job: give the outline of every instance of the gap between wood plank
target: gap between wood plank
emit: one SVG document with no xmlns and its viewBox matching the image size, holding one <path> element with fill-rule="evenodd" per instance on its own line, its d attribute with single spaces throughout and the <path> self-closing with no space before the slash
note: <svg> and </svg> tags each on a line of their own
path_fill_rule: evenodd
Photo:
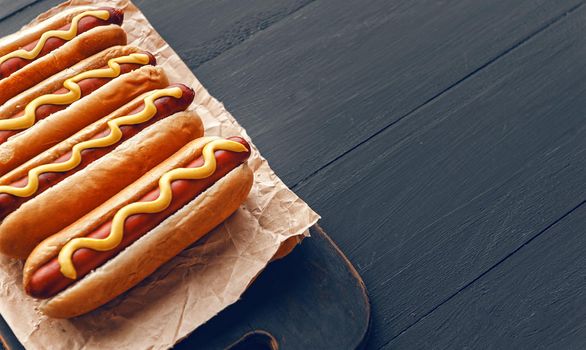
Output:
<svg viewBox="0 0 586 350">
<path fill-rule="evenodd" d="M 565 12 L 553 18 L 524 38 L 523 38 L 509 48 L 496 55 L 496 56 L 463 77 L 412 109 L 394 121 L 385 126 L 381 129 L 358 143 L 354 146 L 323 165 L 291 186 L 291 190 L 301 186 L 316 175 L 336 162 L 357 149 L 369 141 L 393 126 L 405 119 L 434 101 L 462 83 L 469 78 L 495 63 L 551 26 L 566 18 L 584 5 L 583 2 L 569 9 Z"/>
</svg>

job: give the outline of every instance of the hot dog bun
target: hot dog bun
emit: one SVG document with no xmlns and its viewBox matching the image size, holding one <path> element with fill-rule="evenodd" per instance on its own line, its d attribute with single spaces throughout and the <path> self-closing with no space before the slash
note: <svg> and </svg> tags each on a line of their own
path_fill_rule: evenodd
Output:
<svg viewBox="0 0 586 350">
<path fill-rule="evenodd" d="M 82 72 L 102 67 L 106 65 L 109 59 L 116 57 L 124 56 L 142 51 L 138 48 L 133 46 L 112 46 L 92 56 L 87 58 L 68 68 L 50 77 L 34 86 L 15 96 L 0 106 L 0 119 L 5 119 L 10 117 L 23 110 L 27 104 L 35 98 L 43 95 L 52 93 L 62 87 L 64 81 Z"/>
<path fill-rule="evenodd" d="M 161 67 L 145 66 L 136 70 L 118 77 L 87 96 L 75 102 L 65 110 L 55 113 L 48 118 L 38 122 L 30 128 L 10 139 L 0 146 L 0 174 L 5 174 L 43 151 L 65 139 L 84 127 L 107 115 L 146 91 L 164 87 L 168 85 L 167 77 Z"/>
<path fill-rule="evenodd" d="M 245 163 L 230 172 L 201 194 L 108 262 L 80 280 L 67 289 L 41 304 L 41 311 L 50 317 L 61 318 L 70 318 L 86 313 L 104 304 L 134 286 L 230 216 L 247 197 L 253 182 L 253 173 Z M 81 236 L 114 211 L 144 195 L 165 171 L 193 156 L 194 149 L 186 148 L 173 157 L 166 161 L 120 193 L 63 231 L 41 243 L 34 251 L 26 262 L 24 272 L 24 285 L 28 283 L 34 271 L 58 253 L 69 238 Z"/>
<path fill-rule="evenodd" d="M 6 78 L 0 80 L 0 104 L 2 104 L 18 94 L 57 73 L 88 57 L 97 53 L 109 47 L 119 45 L 125 45 L 127 41 L 126 34 L 120 26 L 116 25 L 108 25 L 94 28 L 77 36 L 60 47 L 51 52 L 52 53 L 35 60 Z"/>
<path fill-rule="evenodd" d="M 0 225 L 0 252 L 6 255 L 23 259 L 27 257 L 36 245 L 44 239 L 66 227 L 104 202 L 181 148 L 190 141 L 203 135 L 203 126 L 198 116 L 192 112 L 181 112 L 157 122 L 122 144 L 110 153 L 24 204 L 14 212 L 6 217 Z M 136 107 L 137 99 L 134 104 L 130 104 L 115 113 L 122 115 Z"/>
<path fill-rule="evenodd" d="M 3 56 L 28 44 L 39 39 L 43 33 L 49 30 L 55 30 L 71 22 L 72 18 L 76 15 L 93 8 L 88 6 L 86 7 L 81 7 L 69 8 L 34 25 L 24 28 L 18 32 L 2 38 L 0 41 L 0 56 Z"/>
</svg>

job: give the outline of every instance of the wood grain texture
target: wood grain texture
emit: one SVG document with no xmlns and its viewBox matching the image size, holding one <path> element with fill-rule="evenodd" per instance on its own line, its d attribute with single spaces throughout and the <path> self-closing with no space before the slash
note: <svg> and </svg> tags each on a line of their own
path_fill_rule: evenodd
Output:
<svg viewBox="0 0 586 350">
<path fill-rule="evenodd" d="M 440 305 L 583 201 L 586 196 L 583 180 L 586 176 L 584 114 L 586 107 L 586 72 L 576 58 L 586 56 L 586 44 L 583 34 L 586 10 L 582 6 L 565 16 L 545 30 L 436 100 L 377 136 L 299 187 L 297 191 L 323 215 L 322 225 L 331 232 L 364 277 L 372 298 L 374 323 L 372 347 L 381 347 L 435 310 Z M 405 341 L 404 348 L 412 348 Z"/>
<path fill-rule="evenodd" d="M 586 349 L 586 254 L 586 205 L 582 205 L 563 220 L 545 232 L 457 296 L 442 305 L 427 318 L 413 327 L 389 344 L 388 349 L 439 348 L 453 348 L 550 349 Z"/>
<path fill-rule="evenodd" d="M 157 0 L 137 0 L 133 1 L 143 12 L 156 29 L 189 65 L 193 69 L 241 43 L 256 33 L 265 29 L 304 7 L 316 0 L 242 0 L 238 1 L 228 0 L 218 0 L 214 1 L 202 0 L 185 0 L 163 1 Z"/>
<path fill-rule="evenodd" d="M 491 213 L 468 217 L 467 231 L 461 230 L 460 236 L 483 233 L 487 244 L 501 247 L 495 265 L 485 264 L 486 269 L 472 281 L 462 285 L 451 297 L 440 303 L 432 313 L 414 325 L 388 344 L 388 349 L 434 346 L 460 348 L 537 348 L 580 349 L 586 346 L 585 295 L 584 290 L 586 229 L 585 212 L 586 188 L 583 180 L 586 175 L 586 124 L 584 120 L 586 85 L 586 73 L 577 58 L 586 56 L 586 40 L 582 34 L 586 27 L 586 9 L 582 7 L 511 58 L 511 64 L 493 72 L 494 77 L 484 82 L 502 78 L 503 94 L 510 94 L 504 108 L 510 109 L 506 114 L 523 112 L 520 117 L 507 119 L 505 124 L 512 135 L 510 153 L 515 158 L 525 153 L 516 166 L 518 172 L 493 192 L 502 193 L 501 198 L 493 203 L 482 199 L 491 195 L 483 195 L 476 200 L 478 213 Z M 470 236 L 459 240 L 462 252 L 468 252 L 460 261 L 490 257 L 492 248 L 481 254 L 472 254 Z M 521 117 L 531 124 L 525 126 L 515 121 Z M 524 66 L 512 74 L 511 65 Z M 511 157 L 494 156 L 502 162 Z M 508 255 L 502 250 L 506 245 L 511 249 Z M 495 127 L 486 131 L 495 137 Z M 481 104 L 501 102 L 490 99 Z"/>
<path fill-rule="evenodd" d="M 289 186 L 293 186 L 353 148 L 399 120 L 494 60 L 575 6 L 580 1 L 493 1 L 471 0 L 449 1 L 389 1 L 385 0 L 353 1 L 319 0 L 307 6 L 195 70 L 196 75 L 215 96 L 226 104 L 228 108 L 248 130 L 273 167 Z M 177 40 L 172 36 L 167 36 L 171 45 Z"/>
</svg>

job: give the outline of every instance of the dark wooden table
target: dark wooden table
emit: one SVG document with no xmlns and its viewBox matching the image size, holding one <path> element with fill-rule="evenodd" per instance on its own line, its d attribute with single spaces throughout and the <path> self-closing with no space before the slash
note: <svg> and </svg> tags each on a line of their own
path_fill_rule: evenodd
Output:
<svg viewBox="0 0 586 350">
<path fill-rule="evenodd" d="M 243 124 L 281 178 L 323 216 L 321 224 L 363 275 L 372 303 L 372 328 L 369 349 L 458 348 L 586 348 L 586 336 L 586 168 L 586 7 L 583 0 L 404 0 L 238 0 L 135 1 L 205 85 Z M 0 1 L 0 35 L 9 33 L 61 0 Z"/>
</svg>

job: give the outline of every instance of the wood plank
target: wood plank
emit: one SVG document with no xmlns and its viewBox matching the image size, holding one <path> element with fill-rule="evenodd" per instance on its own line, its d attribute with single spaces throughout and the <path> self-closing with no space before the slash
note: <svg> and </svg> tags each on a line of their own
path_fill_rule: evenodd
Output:
<svg viewBox="0 0 586 350">
<path fill-rule="evenodd" d="M 195 73 L 209 90 L 221 100 L 248 130 L 273 167 L 288 185 L 294 185 L 365 140 L 379 132 L 491 62 L 581 2 L 577 0 L 558 1 L 534 0 L 511 1 L 507 0 L 416 1 L 396 0 L 346 1 L 320 0 L 305 7 L 271 27 L 196 69 Z M 177 39 L 170 34 L 166 37 L 173 43 Z M 198 62 L 187 59 L 188 64 L 195 66 Z"/>
<path fill-rule="evenodd" d="M 388 349 L 406 349 L 434 347 L 439 348 L 483 348 L 534 349 L 539 348 L 562 349 L 582 349 L 586 348 L 586 281 L 586 205 L 583 204 L 560 222 L 525 246 L 518 252 L 446 303 L 440 306 L 436 311 L 390 343 Z M 583 129 L 579 136 L 583 140 L 586 135 Z M 586 149 L 583 141 L 581 147 L 582 155 Z"/>
<path fill-rule="evenodd" d="M 321 222 L 357 267 L 368 287 L 373 305 L 373 336 L 370 343 L 373 348 L 381 346 L 430 313 L 439 305 L 580 203 L 586 196 L 583 180 L 586 176 L 585 148 L 586 73 L 580 59 L 586 56 L 586 8 L 581 7 L 433 102 L 378 135 L 298 187 L 298 191 L 323 217 Z"/>
<path fill-rule="evenodd" d="M 263 30 L 304 7 L 316 0 L 243 0 L 239 1 L 225 0 L 210 1 L 206 0 L 178 0 L 165 2 L 158 0 L 136 0 L 135 3 L 147 17 L 156 29 L 185 61 L 193 69 L 237 45 L 256 33 Z"/>
</svg>

